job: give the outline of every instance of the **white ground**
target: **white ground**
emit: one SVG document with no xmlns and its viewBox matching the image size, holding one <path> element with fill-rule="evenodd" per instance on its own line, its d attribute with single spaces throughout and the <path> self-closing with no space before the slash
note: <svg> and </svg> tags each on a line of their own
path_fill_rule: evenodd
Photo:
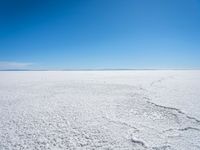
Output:
<svg viewBox="0 0 200 150">
<path fill-rule="evenodd" d="M 38 72 L 0 72 L 0 150 L 17 150 L 76 149 L 104 149 L 163 150 L 196 150 L 200 149 L 200 71 L 82 71 Z"/>
</svg>

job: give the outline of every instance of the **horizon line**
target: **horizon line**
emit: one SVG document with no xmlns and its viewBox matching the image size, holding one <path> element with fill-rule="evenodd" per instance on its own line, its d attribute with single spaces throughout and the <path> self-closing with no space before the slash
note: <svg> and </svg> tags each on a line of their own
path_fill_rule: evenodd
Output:
<svg viewBox="0 0 200 150">
<path fill-rule="evenodd" d="M 181 70 L 179 71 L 184 70 L 200 70 L 200 68 L 192 69 L 192 68 L 190 69 L 186 68 L 188 69 L 182 68 L 177 68 L 165 69 L 167 68 L 161 69 L 156 69 L 152 68 L 148 69 L 141 69 L 123 68 L 115 69 L 110 68 L 106 69 L 3 69 L 1 70 L 0 68 L 0 71 L 141 71 L 145 70 L 143 71 L 148 70 L 146 71 L 150 70 L 154 71 L 153 70 L 157 71 L 162 70 Z"/>
</svg>

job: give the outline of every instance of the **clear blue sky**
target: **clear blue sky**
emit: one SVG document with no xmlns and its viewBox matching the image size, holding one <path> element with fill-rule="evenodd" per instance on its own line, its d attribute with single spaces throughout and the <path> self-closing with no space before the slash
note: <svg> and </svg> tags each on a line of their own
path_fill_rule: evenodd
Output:
<svg viewBox="0 0 200 150">
<path fill-rule="evenodd" d="M 150 68 L 159 69 L 179 68 L 189 69 L 200 68 L 200 0 L 0 0 L 0 69 L 30 68 L 35 69 L 81 69 L 120 68 L 146 69 Z"/>
</svg>

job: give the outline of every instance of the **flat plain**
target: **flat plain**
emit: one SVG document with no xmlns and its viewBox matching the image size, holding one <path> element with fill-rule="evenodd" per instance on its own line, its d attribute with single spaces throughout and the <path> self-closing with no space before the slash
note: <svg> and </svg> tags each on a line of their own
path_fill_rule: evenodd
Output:
<svg viewBox="0 0 200 150">
<path fill-rule="evenodd" d="M 196 70 L 133 70 L 123 71 L 15 71 L 4 71 L 0 72 L 0 150 L 53 150 L 68 149 L 72 150 L 81 149 L 99 149 L 156 150 L 200 150 L 200 71 Z"/>
</svg>

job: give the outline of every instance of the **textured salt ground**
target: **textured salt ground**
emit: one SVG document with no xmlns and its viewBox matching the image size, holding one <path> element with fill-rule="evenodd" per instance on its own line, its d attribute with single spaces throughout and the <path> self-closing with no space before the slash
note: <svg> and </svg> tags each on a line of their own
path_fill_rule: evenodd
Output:
<svg viewBox="0 0 200 150">
<path fill-rule="evenodd" d="M 77 71 L 73 72 L 0 72 L 0 150 L 23 150 L 34 149 L 38 150 L 53 149 L 104 149 L 163 150 L 196 150 L 200 149 L 200 117 L 198 109 L 200 105 L 200 71 L 96 71 L 86 72 Z"/>
</svg>

